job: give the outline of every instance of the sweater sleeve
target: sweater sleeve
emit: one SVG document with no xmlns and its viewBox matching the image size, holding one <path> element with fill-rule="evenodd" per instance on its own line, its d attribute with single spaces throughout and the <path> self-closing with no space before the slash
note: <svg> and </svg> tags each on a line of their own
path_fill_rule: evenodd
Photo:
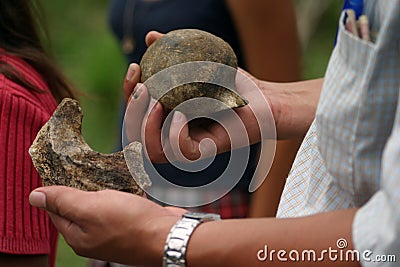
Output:
<svg viewBox="0 0 400 267">
<path fill-rule="evenodd" d="M 48 120 L 49 116 L 44 110 L 21 97 L 12 94 L 5 90 L 0 90 L 0 193 L 0 252 L 11 254 L 51 254 L 51 233 L 55 233 L 53 227 L 46 213 L 38 209 L 31 206 L 28 201 L 29 193 L 35 188 L 41 186 L 41 180 L 32 163 L 28 150 L 41 126 Z"/>
</svg>

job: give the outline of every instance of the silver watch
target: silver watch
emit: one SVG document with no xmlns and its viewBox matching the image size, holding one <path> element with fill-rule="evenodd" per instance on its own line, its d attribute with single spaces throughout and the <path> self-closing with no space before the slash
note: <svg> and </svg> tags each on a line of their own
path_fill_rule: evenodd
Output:
<svg viewBox="0 0 400 267">
<path fill-rule="evenodd" d="M 164 250 L 163 261 L 163 267 L 186 267 L 186 253 L 187 245 L 191 235 L 196 227 L 203 222 L 217 220 L 221 220 L 220 215 L 216 214 L 209 213 L 193 212 L 186 212 L 182 217 L 172 228 L 167 238 L 166 243 Z"/>
</svg>

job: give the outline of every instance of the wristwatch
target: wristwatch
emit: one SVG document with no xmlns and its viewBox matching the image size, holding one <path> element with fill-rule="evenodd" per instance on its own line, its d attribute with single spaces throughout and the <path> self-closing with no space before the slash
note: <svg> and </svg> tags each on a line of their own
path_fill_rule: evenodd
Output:
<svg viewBox="0 0 400 267">
<path fill-rule="evenodd" d="M 163 267 L 186 267 L 186 253 L 187 245 L 191 235 L 196 227 L 201 223 L 209 221 L 220 220 L 220 215 L 216 214 L 209 213 L 195 212 L 186 212 L 182 217 L 172 228 L 167 238 L 165 247 L 164 248 L 163 263 Z"/>
</svg>

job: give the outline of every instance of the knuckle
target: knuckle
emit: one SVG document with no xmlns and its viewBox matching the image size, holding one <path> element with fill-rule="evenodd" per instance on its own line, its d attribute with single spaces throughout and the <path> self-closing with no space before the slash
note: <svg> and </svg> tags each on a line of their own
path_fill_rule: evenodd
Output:
<svg viewBox="0 0 400 267">
<path fill-rule="evenodd" d="M 60 208 L 63 204 L 62 195 L 60 194 L 56 194 L 53 201 L 54 205 L 52 205 L 53 209 L 52 212 L 59 215 L 63 217 L 65 216 L 65 212 L 63 212 Z"/>
<path fill-rule="evenodd" d="M 192 160 L 198 159 L 200 156 L 201 155 L 198 145 L 196 145 L 196 144 L 192 142 L 190 146 L 189 147 L 189 156 L 190 156 Z"/>
<path fill-rule="evenodd" d="M 92 250 L 95 248 L 92 243 L 94 243 L 86 236 L 82 236 L 79 240 L 79 242 L 69 243 L 68 243 L 73 249 L 75 253 L 81 256 L 85 256 L 86 255 Z"/>
<path fill-rule="evenodd" d="M 84 248 L 82 247 L 82 243 L 79 237 L 78 236 L 64 235 L 64 239 L 66 242 L 73 250 L 76 254 L 81 255 L 82 252 Z"/>
<path fill-rule="evenodd" d="M 192 148 L 186 151 L 186 153 L 184 153 L 184 155 L 187 159 L 192 160 L 197 160 L 200 156 L 200 152 L 194 147 L 192 147 Z"/>
</svg>

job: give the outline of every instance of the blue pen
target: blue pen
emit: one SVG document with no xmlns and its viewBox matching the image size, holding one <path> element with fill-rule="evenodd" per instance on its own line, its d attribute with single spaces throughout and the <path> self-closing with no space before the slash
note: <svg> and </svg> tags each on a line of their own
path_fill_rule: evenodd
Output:
<svg viewBox="0 0 400 267">
<path fill-rule="evenodd" d="M 344 3 L 342 10 L 348 9 L 352 9 L 355 11 L 356 19 L 363 13 L 364 1 L 362 0 L 345 0 Z M 337 34 L 336 32 L 335 42 L 334 40 L 334 45 L 336 45 L 337 39 Z M 346 21 L 346 16 L 345 19 Z"/>
<path fill-rule="evenodd" d="M 356 20 L 363 12 L 363 7 L 364 5 L 363 0 L 345 0 L 343 8 L 343 10 L 346 9 L 352 9 L 354 10 L 356 15 Z"/>
</svg>

